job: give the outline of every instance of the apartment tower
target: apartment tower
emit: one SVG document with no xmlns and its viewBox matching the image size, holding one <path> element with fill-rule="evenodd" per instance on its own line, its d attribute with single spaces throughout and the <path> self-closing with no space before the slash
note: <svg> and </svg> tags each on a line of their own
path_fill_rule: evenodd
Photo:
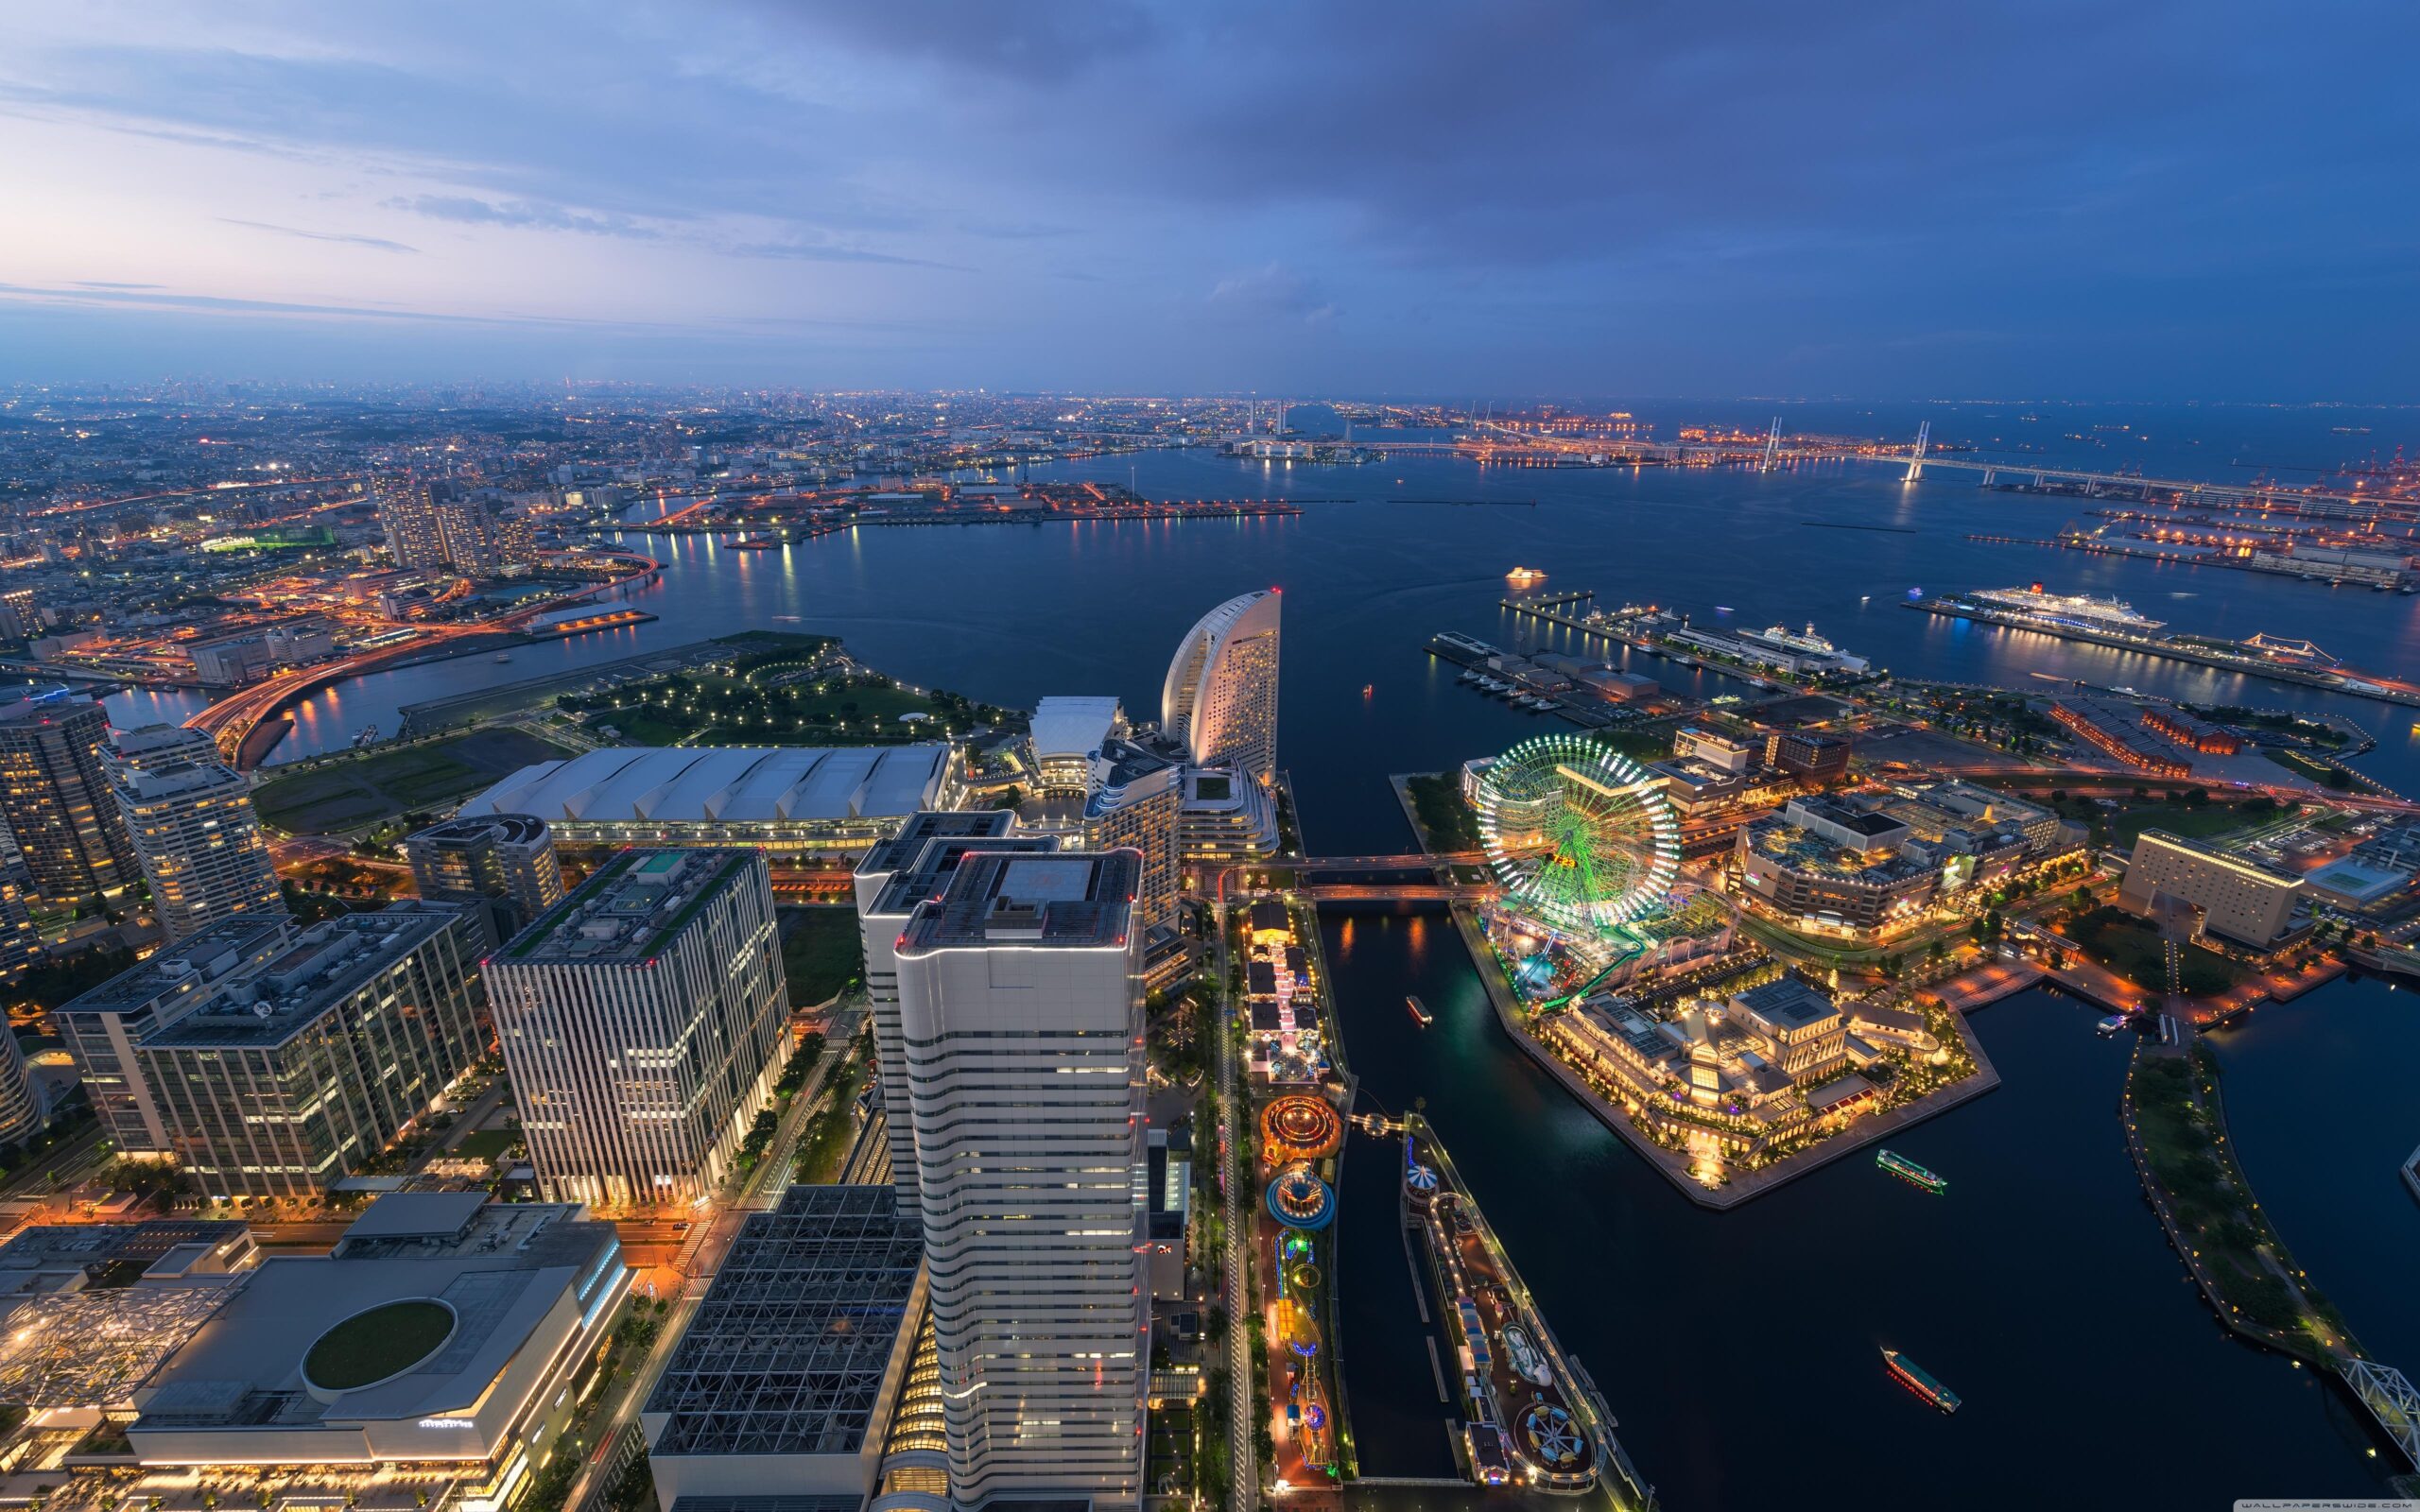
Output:
<svg viewBox="0 0 2420 1512">
<path fill-rule="evenodd" d="M 61 901 L 123 889 L 139 874 L 139 864 L 110 786 L 102 755 L 109 724 L 100 703 L 54 688 L 0 707 L 0 816 L 13 835 L 37 895 Z"/>
<path fill-rule="evenodd" d="M 178 941 L 210 925 L 251 913 L 285 911 L 271 859 L 254 812 L 247 779 L 221 761 L 215 742 L 200 730 L 155 724 L 118 734 L 108 753 L 107 767 L 112 795 L 149 887 L 156 919 L 166 942 Z"/>
</svg>

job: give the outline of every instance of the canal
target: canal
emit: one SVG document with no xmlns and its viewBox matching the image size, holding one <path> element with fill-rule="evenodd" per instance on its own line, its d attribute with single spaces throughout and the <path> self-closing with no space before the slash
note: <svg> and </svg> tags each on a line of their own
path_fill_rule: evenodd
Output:
<svg viewBox="0 0 2420 1512">
<path fill-rule="evenodd" d="M 1949 1178 L 1947 1194 L 1932 1197 L 1853 1158 L 1725 1214 L 1690 1205 L 1525 1057 L 1500 1030 L 1448 916 L 1435 907 L 1352 905 L 1322 910 L 1324 941 L 1352 1064 L 1372 1101 L 1392 1110 L 1425 1097 L 1426 1108 L 1565 1348 L 1596 1375 L 1643 1472 L 1674 1509 L 1765 1509 L 1804 1501 L 1985 1508 L 2218 1506 L 2239 1497 L 2377 1496 L 2394 1462 L 2364 1457 L 2375 1439 L 2348 1400 L 2306 1371 L 2232 1342 L 2202 1305 L 2143 1203 L 2116 1124 L 2127 1047 L 2094 1035 L 2095 1010 L 2046 991 L 2026 992 L 1980 1013 L 1975 1026 L 2004 1079 L 2001 1089 L 1896 1139 L 1892 1146 Z M 1366 1474 L 1436 1474 L 1443 1425 L 1409 1298 L 1388 1148 L 1357 1137 L 1342 1190 L 1339 1262 L 1346 1387 Z M 1879 1348 L 1902 1349 L 1965 1399 L 1954 1417 L 1926 1407 L 1882 1374 Z M 2344 1268 L 2388 1288 L 2409 1268 L 2384 1262 L 2346 1220 Z M 1404 995 L 1417 992 L 1438 1016 L 1425 1032 L 1404 1011 Z M 2360 1321 L 2361 1297 L 2350 1284 L 2330 1288 Z"/>
</svg>

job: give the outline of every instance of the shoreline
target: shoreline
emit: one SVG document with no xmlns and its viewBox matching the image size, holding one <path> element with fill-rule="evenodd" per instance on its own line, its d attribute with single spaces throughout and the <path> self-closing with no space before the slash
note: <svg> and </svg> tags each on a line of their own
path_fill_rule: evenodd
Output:
<svg viewBox="0 0 2420 1512">
<path fill-rule="evenodd" d="M 2002 1080 L 1961 1014 L 1953 1020 L 1964 1045 L 1977 1063 L 1977 1073 L 1962 1081 L 1879 1115 L 1774 1165 L 1709 1190 L 1690 1177 L 1687 1160 L 1650 1141 L 1622 1111 L 1600 1095 L 1520 1023 L 1516 1008 L 1470 911 L 1458 903 L 1451 908 L 1460 936 L 1472 957 L 1500 1026 L 1516 1043 L 1599 1120 L 1694 1204 L 1713 1211 L 1728 1211 L 1874 1143 L 1891 1134 L 1927 1121 L 1997 1088 Z"/>
</svg>

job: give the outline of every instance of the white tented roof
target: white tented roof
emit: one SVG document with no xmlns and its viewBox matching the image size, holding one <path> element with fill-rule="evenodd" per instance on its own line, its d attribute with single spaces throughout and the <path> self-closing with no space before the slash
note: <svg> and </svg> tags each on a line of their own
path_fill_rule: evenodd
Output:
<svg viewBox="0 0 2420 1512">
<path fill-rule="evenodd" d="M 1030 722 L 1030 739 L 1036 758 L 1043 761 L 1089 758 L 1113 734 L 1121 715 L 1119 700 L 1114 696 L 1053 696 L 1041 699 Z"/>
<path fill-rule="evenodd" d="M 460 815 L 529 814 L 551 821 L 687 823 L 797 822 L 905 816 L 938 804 L 950 750 L 942 743 L 883 747 L 746 748 L 610 747 L 518 770 L 463 805 Z"/>
</svg>

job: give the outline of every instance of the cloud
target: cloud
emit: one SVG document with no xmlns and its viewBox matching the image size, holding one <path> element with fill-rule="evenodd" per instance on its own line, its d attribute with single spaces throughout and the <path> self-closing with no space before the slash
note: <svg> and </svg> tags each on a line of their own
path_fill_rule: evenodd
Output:
<svg viewBox="0 0 2420 1512">
<path fill-rule="evenodd" d="M 726 255 L 750 258 L 882 265 L 933 268 L 965 272 L 976 271 L 964 266 L 829 242 L 791 241 L 717 244 L 715 249 Z"/>
<path fill-rule="evenodd" d="M 380 250 L 411 254 L 420 251 L 415 247 L 383 238 L 353 233 L 315 231 L 233 217 L 215 217 L 222 223 L 302 239 L 359 246 Z"/>
<path fill-rule="evenodd" d="M 1322 295 L 1315 283 L 1304 275 L 1273 262 L 1260 268 L 1220 279 L 1211 290 L 1205 302 L 1219 318 L 1237 323 L 1288 323 L 1319 324 L 1333 320 L 1339 314 L 1338 306 Z"/>
<path fill-rule="evenodd" d="M 383 200 L 383 207 L 457 224 L 544 229 L 650 241 L 663 239 L 665 232 L 624 214 L 597 215 L 573 211 L 563 206 L 527 199 L 493 201 L 467 196 L 422 195 Z"/>
<path fill-rule="evenodd" d="M 804 5 L 776 0 L 757 8 L 770 22 L 797 24 L 819 43 L 836 41 L 860 50 L 970 75 L 1060 84 L 1114 60 L 1132 59 L 1155 49 L 1168 35 L 1159 13 L 1137 0 L 1023 0 L 1003 7 L 993 0 L 889 0 L 873 6 L 851 0 L 820 0 Z"/>
<path fill-rule="evenodd" d="M 163 289 L 165 285 L 139 283 L 124 283 L 105 281 L 78 281 L 75 287 L 96 290 L 119 290 L 128 291 Z"/>
<path fill-rule="evenodd" d="M 383 200 L 384 207 L 458 225 L 546 230 L 649 242 L 683 241 L 722 255 L 741 258 L 916 266 L 972 271 L 958 265 L 860 247 L 824 232 L 769 240 L 737 240 L 687 228 L 666 228 L 628 215 L 592 213 L 528 198 L 497 202 L 473 196 L 424 195 Z"/>
<path fill-rule="evenodd" d="M 486 326 L 536 326 L 630 325 L 633 323 L 515 315 L 489 316 L 370 305 L 296 302 L 225 296 L 156 292 L 156 286 L 96 288 L 83 284 L 62 288 L 0 284 L 0 301 L 23 303 L 61 303 L 267 316 L 330 317 L 396 322 L 427 322 Z"/>
</svg>

